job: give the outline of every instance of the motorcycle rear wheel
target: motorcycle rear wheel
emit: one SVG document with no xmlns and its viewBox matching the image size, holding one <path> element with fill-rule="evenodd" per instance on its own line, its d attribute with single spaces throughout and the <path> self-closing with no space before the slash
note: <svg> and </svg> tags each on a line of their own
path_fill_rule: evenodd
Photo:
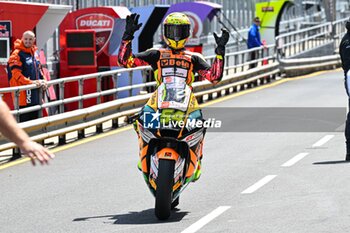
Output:
<svg viewBox="0 0 350 233">
<path fill-rule="evenodd" d="M 157 184 L 155 206 L 155 214 L 159 220 L 165 220 L 169 218 L 170 216 L 172 200 L 172 192 L 174 177 L 174 173 L 175 161 L 171 160 L 161 159 L 159 160 L 158 175 L 156 183 Z"/>
</svg>

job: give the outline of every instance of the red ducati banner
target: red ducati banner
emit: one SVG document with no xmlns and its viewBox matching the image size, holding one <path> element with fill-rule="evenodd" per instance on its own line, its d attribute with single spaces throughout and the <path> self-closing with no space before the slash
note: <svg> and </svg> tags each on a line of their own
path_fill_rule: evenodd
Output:
<svg viewBox="0 0 350 233">
<path fill-rule="evenodd" d="M 97 54 L 104 49 L 104 48 L 108 43 L 111 37 L 114 25 L 114 19 L 111 17 L 107 15 L 103 14 L 86 14 L 76 18 L 76 28 L 79 29 L 91 29 L 95 31 L 96 33 L 96 50 Z"/>
</svg>

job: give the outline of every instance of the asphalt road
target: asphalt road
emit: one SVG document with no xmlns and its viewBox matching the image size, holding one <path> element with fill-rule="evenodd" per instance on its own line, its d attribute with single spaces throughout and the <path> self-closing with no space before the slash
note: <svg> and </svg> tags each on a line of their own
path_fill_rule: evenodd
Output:
<svg viewBox="0 0 350 233">
<path fill-rule="evenodd" d="M 339 130 L 332 132 L 213 132 L 206 135 L 203 163 L 203 174 L 199 181 L 190 185 L 183 193 L 177 210 L 173 212 L 168 221 L 158 221 L 154 215 L 154 200 L 136 166 L 138 159 L 138 147 L 135 133 L 130 129 L 67 149 L 56 153 L 57 157 L 49 166 L 33 168 L 29 162 L 0 170 L 0 233 L 57 233 L 161 232 L 210 232 L 269 233 L 292 232 L 319 233 L 350 232 L 350 184 L 348 172 L 350 164 L 344 162 L 345 152 L 343 133 Z M 211 105 L 217 107 L 345 107 L 347 103 L 341 71 L 331 71 L 307 78 L 286 82 L 242 95 Z"/>
</svg>

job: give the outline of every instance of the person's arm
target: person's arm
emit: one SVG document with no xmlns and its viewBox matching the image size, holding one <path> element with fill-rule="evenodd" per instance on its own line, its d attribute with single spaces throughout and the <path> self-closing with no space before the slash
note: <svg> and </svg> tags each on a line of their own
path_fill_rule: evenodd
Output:
<svg viewBox="0 0 350 233">
<path fill-rule="evenodd" d="M 215 40 L 217 44 L 217 46 L 215 50 L 216 56 L 212 65 L 210 66 L 209 66 L 201 55 L 194 56 L 192 57 L 194 66 L 194 70 L 202 77 L 206 79 L 215 84 L 221 81 L 222 77 L 223 77 L 224 63 L 225 51 L 225 47 L 229 39 L 229 34 L 227 30 L 221 28 L 222 32 L 222 36 L 218 37 L 216 33 L 214 33 Z"/>
<path fill-rule="evenodd" d="M 12 78 L 13 79 L 15 80 L 18 85 L 26 85 L 33 84 L 33 81 L 26 77 L 22 74 L 22 70 L 17 68 L 11 68 Z"/>
<path fill-rule="evenodd" d="M 260 33 L 258 29 L 257 30 L 257 40 L 260 46 L 264 46 L 263 42 L 262 44 Z"/>
<path fill-rule="evenodd" d="M 252 31 L 252 35 L 254 47 L 258 47 L 263 46 L 263 45 L 260 38 L 260 34 L 257 27 L 254 27 Z"/>
<path fill-rule="evenodd" d="M 0 100 L 0 132 L 7 138 L 17 144 L 21 151 L 31 159 L 34 166 L 36 158 L 41 164 L 47 164 L 49 160 L 55 157 L 51 152 L 39 144 L 31 140 L 25 131 L 21 129 L 12 115 L 8 107 L 4 101 Z"/>
<path fill-rule="evenodd" d="M 350 43 L 349 36 L 346 34 L 343 38 L 340 44 L 339 49 L 339 53 L 341 58 L 342 66 L 343 69 L 346 76 L 347 73 L 350 68 Z"/>
<path fill-rule="evenodd" d="M 128 68 L 139 66 L 147 65 L 149 64 L 145 61 L 141 59 L 135 59 L 134 55 L 132 53 L 132 46 L 131 48 L 132 41 L 133 37 L 134 39 L 134 34 L 142 25 L 142 23 L 138 24 L 139 15 L 135 13 L 134 14 L 128 15 L 126 19 L 126 24 L 124 33 L 122 37 L 122 41 L 118 52 L 118 65 L 123 67 Z"/>
<path fill-rule="evenodd" d="M 23 65 L 17 51 L 15 50 L 11 55 L 8 62 L 12 74 L 12 78 L 10 79 L 13 79 L 15 84 L 18 85 L 24 85 L 35 84 L 39 87 L 42 86 L 42 81 L 38 80 L 31 80 L 23 75 L 22 72 L 22 65 Z"/>
<path fill-rule="evenodd" d="M 192 57 L 192 61 L 194 65 L 194 71 L 198 73 L 202 78 L 202 79 L 206 79 L 211 82 L 215 84 L 221 81 L 223 75 L 224 65 L 224 56 L 220 55 L 216 55 L 216 56 L 212 65 L 210 66 L 204 59 L 202 55 L 198 54 L 199 55 L 193 55 Z"/>
<path fill-rule="evenodd" d="M 37 69 L 36 73 L 37 72 L 39 76 L 39 80 L 35 80 L 36 85 L 39 87 L 41 86 L 44 92 L 48 87 L 48 86 L 46 78 L 44 76 L 42 64 L 40 63 L 39 56 L 38 52 L 36 51 L 34 56 L 36 64 Z"/>
<path fill-rule="evenodd" d="M 154 49 L 150 49 L 144 52 L 139 53 L 135 54 L 132 54 L 131 41 L 132 40 L 123 40 L 121 43 L 119 50 L 118 57 L 118 64 L 126 68 L 130 68 L 140 66 L 153 65 L 158 61 L 160 56 L 160 52 L 158 50 Z"/>
<path fill-rule="evenodd" d="M 135 13 L 127 16 L 125 30 L 123 35 L 121 44 L 119 48 L 118 57 L 118 65 L 127 68 L 135 67 L 140 66 L 150 65 L 154 66 L 158 60 L 160 56 L 160 52 L 155 49 L 150 49 L 144 52 L 139 53 L 135 54 L 132 53 L 132 40 L 134 37 L 134 33 L 143 25 L 138 23 L 139 15 Z"/>
<path fill-rule="evenodd" d="M 18 85 L 26 85 L 31 84 L 34 82 L 22 74 L 22 63 L 19 55 L 17 50 L 15 50 L 11 55 L 8 62 L 9 64 L 10 70 L 11 68 L 12 77 Z"/>
</svg>

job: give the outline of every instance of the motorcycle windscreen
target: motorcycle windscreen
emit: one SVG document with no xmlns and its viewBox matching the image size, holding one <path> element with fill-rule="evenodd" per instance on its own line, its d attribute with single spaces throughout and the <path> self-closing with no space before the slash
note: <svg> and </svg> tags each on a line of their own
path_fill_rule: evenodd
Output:
<svg viewBox="0 0 350 233">
<path fill-rule="evenodd" d="M 180 111 L 186 112 L 188 107 L 191 95 L 191 91 L 190 87 L 186 84 L 185 79 L 177 77 L 175 77 L 169 76 L 171 77 L 167 77 L 163 78 L 163 82 L 158 88 L 158 105 L 160 109 L 166 109 L 168 108 L 182 110 Z"/>
</svg>

